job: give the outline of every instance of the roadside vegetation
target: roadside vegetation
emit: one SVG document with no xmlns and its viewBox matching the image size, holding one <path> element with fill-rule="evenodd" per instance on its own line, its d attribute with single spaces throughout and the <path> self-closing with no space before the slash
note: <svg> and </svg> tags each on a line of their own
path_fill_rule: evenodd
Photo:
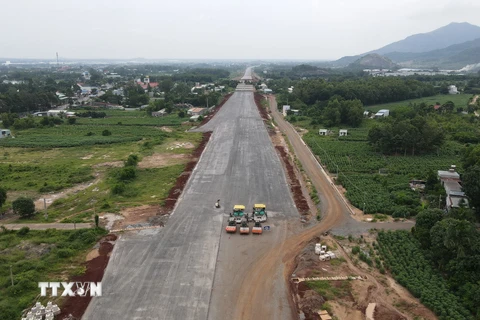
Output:
<svg viewBox="0 0 480 320">
<path fill-rule="evenodd" d="M 38 282 L 65 280 L 72 276 L 82 275 L 85 271 L 84 263 L 86 252 L 107 232 L 102 229 L 89 229 L 66 231 L 51 229 L 44 231 L 34 231 L 25 227 L 17 231 L 12 231 L 1 228 L 0 233 L 0 319 L 9 320 L 19 319 L 22 311 L 32 305 L 39 293 Z M 40 300 L 45 304 L 47 300 Z"/>
</svg>

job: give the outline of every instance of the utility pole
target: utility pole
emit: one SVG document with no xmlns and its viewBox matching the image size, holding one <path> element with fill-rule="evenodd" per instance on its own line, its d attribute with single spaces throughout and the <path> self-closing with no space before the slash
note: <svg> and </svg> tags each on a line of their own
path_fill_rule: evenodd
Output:
<svg viewBox="0 0 480 320">
<path fill-rule="evenodd" d="M 45 214 L 44 216 L 46 220 L 48 219 L 48 215 L 46 203 L 46 198 L 42 199 L 44 200 L 44 206 Z"/>
</svg>

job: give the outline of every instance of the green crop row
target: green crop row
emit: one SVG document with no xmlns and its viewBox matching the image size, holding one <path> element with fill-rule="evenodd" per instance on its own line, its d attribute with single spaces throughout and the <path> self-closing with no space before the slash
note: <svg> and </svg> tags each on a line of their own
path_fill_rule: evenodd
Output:
<svg viewBox="0 0 480 320">
<path fill-rule="evenodd" d="M 439 273 L 434 270 L 424 256 L 419 247 L 418 243 L 408 231 L 389 231 L 387 232 L 379 232 L 378 237 L 379 251 L 384 260 L 385 265 L 399 283 L 404 286 L 417 298 L 426 306 L 437 314 L 440 320 L 468 320 L 473 318 L 469 312 L 461 303 L 460 299 L 448 290 L 448 286 L 446 282 Z"/>
</svg>

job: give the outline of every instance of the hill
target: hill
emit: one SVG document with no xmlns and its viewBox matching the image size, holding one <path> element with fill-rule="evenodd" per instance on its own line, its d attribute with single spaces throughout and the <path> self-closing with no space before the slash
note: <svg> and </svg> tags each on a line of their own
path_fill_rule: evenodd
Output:
<svg viewBox="0 0 480 320">
<path fill-rule="evenodd" d="M 393 52 L 412 52 L 412 53 L 433 51 L 433 50 L 445 48 L 449 46 L 462 43 L 480 38 L 480 27 L 465 22 L 463 23 L 451 23 L 448 25 L 427 33 L 416 34 L 408 37 L 400 41 L 395 42 L 376 50 L 367 53 L 372 53 L 385 54 Z"/>
<path fill-rule="evenodd" d="M 395 69 L 399 67 L 388 58 L 375 53 L 371 53 L 373 54 L 368 54 L 364 56 L 349 64 L 347 68 L 356 69 Z"/>
<path fill-rule="evenodd" d="M 480 38 L 474 40 L 450 46 L 446 48 L 420 53 L 412 53 L 394 52 L 385 54 L 385 56 L 405 67 L 440 67 L 448 69 L 458 69 L 470 64 L 480 63 Z"/>
<path fill-rule="evenodd" d="M 468 64 L 480 62 L 475 60 L 475 53 L 480 57 L 479 51 L 476 51 L 476 43 L 467 43 L 480 38 L 480 27 L 465 22 L 463 23 L 453 23 L 427 33 L 416 34 L 378 49 L 360 55 L 352 56 L 345 56 L 329 64 L 334 67 L 344 67 L 353 63 L 365 55 L 374 53 L 385 56 L 397 63 L 415 60 L 415 63 L 405 63 L 405 65 L 411 66 L 424 67 L 435 66 L 445 68 L 454 66 L 459 68 Z M 446 52 L 437 52 L 437 50 L 449 48 Z M 455 45 L 459 45 L 459 47 L 450 48 Z M 427 58 L 433 53 L 433 57 Z M 425 52 L 425 56 L 420 54 Z"/>
</svg>

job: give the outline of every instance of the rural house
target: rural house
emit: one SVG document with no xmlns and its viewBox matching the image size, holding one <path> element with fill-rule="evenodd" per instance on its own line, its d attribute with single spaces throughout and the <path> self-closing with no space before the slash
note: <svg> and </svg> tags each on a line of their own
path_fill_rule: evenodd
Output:
<svg viewBox="0 0 480 320">
<path fill-rule="evenodd" d="M 465 194 L 462 190 L 460 176 L 456 170 L 456 166 L 452 165 L 450 169 L 446 171 L 439 170 L 437 173 L 441 183 L 445 190 L 446 194 L 446 211 L 448 211 L 452 208 L 459 208 L 463 205 L 468 207 L 468 200 Z"/>
<path fill-rule="evenodd" d="M 323 135 L 324 136 L 328 135 L 328 130 L 326 129 L 319 129 L 319 135 Z"/>
<path fill-rule="evenodd" d="M 8 129 L 0 129 L 0 139 L 3 138 L 11 137 L 11 131 Z"/>
<path fill-rule="evenodd" d="M 383 109 L 379 110 L 375 115 L 375 119 L 376 118 L 388 117 L 389 115 L 389 110 L 387 109 Z"/>
<path fill-rule="evenodd" d="M 188 114 L 192 116 L 194 116 L 198 115 L 198 116 L 202 115 L 206 112 L 206 108 L 192 108 L 188 110 L 187 113 Z"/>
<path fill-rule="evenodd" d="M 339 136 L 347 136 L 348 134 L 348 130 L 346 129 L 340 129 L 339 132 Z"/>
<path fill-rule="evenodd" d="M 167 115 L 166 111 L 164 110 L 166 109 L 162 109 L 162 110 L 152 112 L 152 116 L 155 117 L 162 117 Z"/>
<path fill-rule="evenodd" d="M 450 94 L 457 94 L 459 93 L 456 86 L 454 85 L 450 85 L 448 88 L 449 95 Z"/>
<path fill-rule="evenodd" d="M 287 115 L 287 111 L 290 110 L 290 105 L 284 105 L 282 109 L 282 112 L 285 117 Z"/>
</svg>

